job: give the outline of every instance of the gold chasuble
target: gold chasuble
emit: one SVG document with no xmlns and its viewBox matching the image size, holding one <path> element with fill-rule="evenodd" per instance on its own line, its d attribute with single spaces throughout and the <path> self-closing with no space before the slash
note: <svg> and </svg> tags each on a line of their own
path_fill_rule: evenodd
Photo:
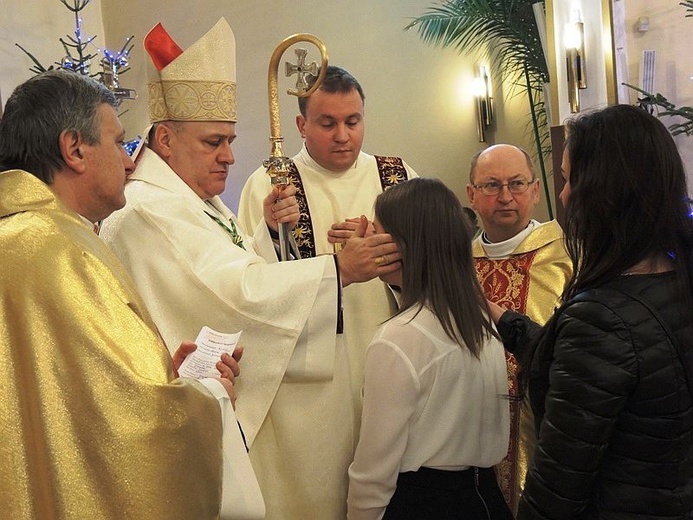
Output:
<svg viewBox="0 0 693 520">
<path fill-rule="evenodd" d="M 67 208 L 42 181 L 21 170 L 0 173 L 0 248 L 3 252 L 0 273 L 0 362 L 3 366 L 0 381 L 0 517 L 11 519 L 147 519 L 214 519 L 220 514 L 222 426 L 218 402 L 196 382 L 175 379 L 170 357 L 121 263 L 75 212 Z"/>
<path fill-rule="evenodd" d="M 572 263 L 565 249 L 562 230 L 556 221 L 551 221 L 537 226 L 509 255 L 499 258 L 488 258 L 480 237 L 473 242 L 473 253 L 477 274 L 486 298 L 504 308 L 528 315 L 534 321 L 543 325 L 552 315 L 572 272 Z M 511 510 L 516 513 L 527 470 L 536 444 L 536 437 L 531 410 L 527 402 L 511 401 L 510 409 L 511 417 L 510 444 L 508 454 L 496 469 L 501 489 Z M 508 386 L 511 395 L 518 395 L 517 377 L 519 370 L 518 362 L 512 354 L 506 353 L 508 369 Z"/>
</svg>

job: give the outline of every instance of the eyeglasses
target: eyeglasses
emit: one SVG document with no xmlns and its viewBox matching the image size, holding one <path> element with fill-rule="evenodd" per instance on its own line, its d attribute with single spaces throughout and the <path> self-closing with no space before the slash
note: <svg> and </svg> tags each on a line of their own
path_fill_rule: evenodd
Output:
<svg viewBox="0 0 693 520">
<path fill-rule="evenodd" d="M 496 181 L 492 181 L 480 184 L 472 184 L 473 187 L 480 190 L 484 195 L 491 196 L 500 194 L 504 186 L 506 186 L 511 194 L 517 194 L 526 192 L 531 185 L 538 181 L 535 179 L 529 181 L 517 179 L 516 180 L 512 180 L 507 183 L 501 183 Z"/>
</svg>

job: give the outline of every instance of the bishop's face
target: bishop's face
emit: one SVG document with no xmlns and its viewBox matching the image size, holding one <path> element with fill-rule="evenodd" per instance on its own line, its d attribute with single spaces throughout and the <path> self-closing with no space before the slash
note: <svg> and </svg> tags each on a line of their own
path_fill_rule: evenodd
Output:
<svg viewBox="0 0 693 520">
<path fill-rule="evenodd" d="M 355 88 L 345 93 L 340 92 L 330 93 L 319 89 L 309 96 L 306 108 L 306 116 L 298 115 L 296 121 L 298 129 L 305 141 L 306 147 L 310 155 L 321 167 L 334 172 L 341 172 L 346 170 L 354 164 L 360 152 L 364 136 L 364 105 L 359 93 Z"/>
<path fill-rule="evenodd" d="M 224 190 L 229 168 L 235 161 L 231 145 L 236 138 L 235 123 L 227 122 L 184 122 L 172 125 L 165 159 L 168 164 L 199 197 L 205 200 L 221 194 Z"/>
</svg>

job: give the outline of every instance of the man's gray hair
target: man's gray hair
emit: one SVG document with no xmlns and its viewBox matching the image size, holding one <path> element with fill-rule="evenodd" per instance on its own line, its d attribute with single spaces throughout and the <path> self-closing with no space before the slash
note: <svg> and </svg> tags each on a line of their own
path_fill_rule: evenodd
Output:
<svg viewBox="0 0 693 520">
<path fill-rule="evenodd" d="M 34 175 L 48 184 L 52 184 L 54 172 L 65 166 L 59 144 L 60 135 L 65 132 L 80 136 L 86 144 L 98 144 L 100 136 L 100 119 L 98 115 L 99 105 L 106 104 L 115 108 L 119 105 L 112 92 L 95 80 L 77 73 L 60 69 L 46 72 L 32 78 L 17 87 L 7 101 L 4 114 L 0 122 L 0 170 L 23 169 Z"/>
</svg>

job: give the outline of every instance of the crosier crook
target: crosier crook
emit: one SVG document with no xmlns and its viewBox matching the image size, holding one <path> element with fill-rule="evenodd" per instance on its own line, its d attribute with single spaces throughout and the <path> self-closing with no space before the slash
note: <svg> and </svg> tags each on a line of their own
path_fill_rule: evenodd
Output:
<svg viewBox="0 0 693 520">
<path fill-rule="evenodd" d="M 311 43 L 320 49 L 322 62 L 319 69 L 314 62 L 309 65 L 305 65 L 306 49 L 295 49 L 298 60 L 298 64 L 285 63 L 285 72 L 287 77 L 297 73 L 296 90 L 288 89 L 286 93 L 299 97 L 306 97 L 313 93 L 321 84 L 326 73 L 328 61 L 326 48 L 323 42 L 311 34 L 299 33 L 286 38 L 278 45 L 272 54 L 269 65 L 268 74 L 268 87 L 270 126 L 270 138 L 271 148 L 270 157 L 262 163 L 270 176 L 272 186 L 286 187 L 289 183 L 287 175 L 289 158 L 284 155 L 282 147 L 283 137 L 281 132 L 278 90 L 278 68 L 281 57 L 288 48 L 298 42 L 306 42 Z M 279 223 L 280 261 L 287 261 L 290 257 L 290 248 L 296 258 L 300 258 L 300 253 L 292 234 L 285 223 Z M 315 76 L 317 73 L 317 78 L 313 86 L 309 90 L 305 77 L 309 75 Z"/>
</svg>

